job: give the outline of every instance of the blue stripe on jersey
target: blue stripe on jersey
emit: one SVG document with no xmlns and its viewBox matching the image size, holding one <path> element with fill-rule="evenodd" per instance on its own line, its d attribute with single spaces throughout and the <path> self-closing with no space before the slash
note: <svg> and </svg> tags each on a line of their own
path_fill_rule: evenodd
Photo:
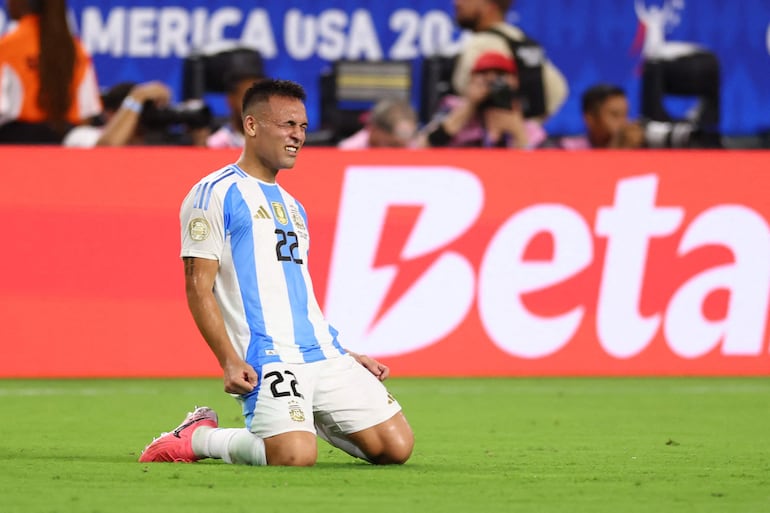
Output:
<svg viewBox="0 0 770 513">
<path fill-rule="evenodd" d="M 198 208 L 198 204 L 200 200 L 201 195 L 204 188 L 204 184 L 200 183 L 196 186 L 194 195 L 193 206 L 194 208 Z"/>
<path fill-rule="evenodd" d="M 262 377 L 263 375 L 263 365 L 255 365 L 254 368 L 260 378 L 257 385 L 252 391 L 247 394 L 237 397 L 238 401 L 241 403 L 242 413 L 244 417 L 246 428 L 251 431 L 252 424 L 258 396 L 263 383 Z"/>
<path fill-rule="evenodd" d="M 341 354 L 345 354 L 347 352 L 342 346 L 339 342 L 337 337 L 340 332 L 329 323 L 329 332 L 333 340 L 333 345 Z"/>
<path fill-rule="evenodd" d="M 196 190 L 196 198 L 197 200 L 194 204 L 194 208 L 206 210 L 208 209 L 214 186 L 219 182 L 232 175 L 237 173 L 239 171 L 231 167 L 227 167 L 221 172 L 215 180 L 203 184 L 203 188 L 199 196 Z"/>
<path fill-rule="evenodd" d="M 256 362 L 267 363 L 273 361 L 281 361 L 277 355 L 264 357 L 265 351 L 274 350 L 273 340 L 267 335 L 265 325 L 261 300 L 259 295 L 255 264 L 253 229 L 251 213 L 237 186 L 233 184 L 227 191 L 223 204 L 223 213 L 225 221 L 225 232 L 229 233 L 233 262 L 237 276 L 247 324 L 250 328 L 250 339 L 245 360 L 255 366 Z"/>
<path fill-rule="evenodd" d="M 295 343 L 301 352 L 305 362 L 312 362 L 325 359 L 313 327 L 309 319 L 308 304 L 308 291 L 300 265 L 306 265 L 306 263 L 301 264 L 295 263 L 292 259 L 282 262 L 291 309 Z M 259 183 L 263 192 L 270 203 L 276 202 L 281 204 L 288 216 L 289 211 L 277 186 Z M 276 228 L 285 232 L 293 231 L 293 221 L 288 217 L 288 225 L 283 225 L 277 220 L 277 216 L 273 216 Z M 288 249 L 289 245 L 284 246 Z"/>
<path fill-rule="evenodd" d="M 246 172 L 241 169 L 237 164 L 231 164 L 233 165 L 229 168 L 235 171 L 240 177 L 246 177 L 248 176 Z"/>
<path fill-rule="evenodd" d="M 337 339 L 339 332 L 329 323 L 329 333 L 333 340 L 333 346 L 339 350 L 340 354 L 344 354 L 347 352 L 342 346 Z M 302 217 L 306 227 L 308 226 L 308 220 L 306 212 L 303 205 L 297 201 L 298 208 L 299 206 L 299 211 Z M 307 262 L 304 264 L 307 265 Z"/>
</svg>

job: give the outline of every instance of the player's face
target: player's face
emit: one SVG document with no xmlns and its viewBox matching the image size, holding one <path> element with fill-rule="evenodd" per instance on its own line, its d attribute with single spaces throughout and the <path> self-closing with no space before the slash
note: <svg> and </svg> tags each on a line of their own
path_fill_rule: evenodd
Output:
<svg viewBox="0 0 770 513">
<path fill-rule="evenodd" d="M 455 16 L 455 20 L 460 28 L 475 30 L 481 16 L 482 5 L 485 0 L 454 0 Z"/>
<path fill-rule="evenodd" d="M 293 98 L 274 96 L 262 107 L 263 111 L 258 114 L 258 120 L 255 125 L 256 133 L 253 140 L 255 156 L 266 169 L 273 172 L 283 169 L 292 168 L 295 163 L 298 153 L 305 141 L 308 123 L 305 106 L 301 100 Z"/>
</svg>

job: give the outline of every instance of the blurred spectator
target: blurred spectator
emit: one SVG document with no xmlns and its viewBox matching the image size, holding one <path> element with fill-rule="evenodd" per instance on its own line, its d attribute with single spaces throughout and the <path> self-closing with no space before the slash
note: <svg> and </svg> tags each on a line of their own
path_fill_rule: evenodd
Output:
<svg viewBox="0 0 770 513">
<path fill-rule="evenodd" d="M 229 120 L 206 139 L 206 146 L 210 148 L 242 148 L 244 144 L 244 138 L 242 114 L 242 102 L 245 91 L 255 83 L 264 80 L 264 76 L 254 71 L 237 69 L 229 72 L 225 78 L 226 90 L 226 99 L 229 110 Z"/>
<path fill-rule="evenodd" d="M 640 123 L 629 119 L 629 106 L 627 97 L 623 89 L 617 86 L 608 84 L 598 84 L 587 89 L 582 96 L 582 112 L 587 134 L 582 136 L 560 138 L 553 146 L 560 147 L 564 149 L 637 148 L 644 146 L 644 130 Z"/>
<path fill-rule="evenodd" d="M 0 142 L 21 143 L 59 143 L 65 133 L 71 126 L 80 124 L 100 113 L 102 108 L 96 76 L 91 60 L 79 40 L 71 34 L 67 20 L 65 0 L 7 0 L 8 14 L 19 23 L 15 29 L 0 38 Z"/>
<path fill-rule="evenodd" d="M 145 129 L 141 123 L 141 114 L 149 101 L 158 107 L 163 108 L 169 104 L 171 96 L 171 91 L 165 84 L 155 81 L 140 84 L 126 82 L 118 84 L 109 89 L 102 99 L 104 104 L 103 121 L 103 126 L 83 125 L 74 128 L 68 132 L 63 141 L 63 146 L 72 147 L 119 146 L 138 144 L 145 144 Z"/>
<path fill-rule="evenodd" d="M 451 95 L 445 97 L 442 101 L 443 108 L 421 133 L 421 145 L 433 147 L 458 147 L 471 146 L 494 147 L 529 148 L 535 147 L 545 139 L 545 132 L 537 121 L 524 119 L 521 101 L 518 91 L 518 81 L 515 61 L 508 56 L 497 52 L 486 52 L 479 57 L 471 70 L 469 83 L 462 97 Z"/>
<path fill-rule="evenodd" d="M 456 62 L 452 79 L 452 85 L 457 94 L 465 94 L 470 80 L 470 70 L 481 54 L 490 51 L 498 52 L 516 59 L 519 64 L 520 79 L 528 86 L 524 88 L 533 96 L 529 101 L 528 111 L 535 107 L 537 102 L 542 103 L 542 113 L 536 113 L 535 116 L 544 119 L 554 114 L 564 103 L 568 94 L 568 85 L 562 73 L 547 59 L 541 46 L 532 40 L 520 29 L 505 22 L 505 16 L 514 0 L 454 0 L 455 14 L 456 21 L 461 28 L 470 30 L 474 33 L 466 40 Z M 527 54 L 525 59 L 520 58 L 522 54 Z"/>
<path fill-rule="evenodd" d="M 409 103 L 403 100 L 385 99 L 378 102 L 366 115 L 365 127 L 337 144 L 340 149 L 351 150 L 381 147 L 401 148 L 414 147 L 417 130 L 417 114 Z"/>
</svg>

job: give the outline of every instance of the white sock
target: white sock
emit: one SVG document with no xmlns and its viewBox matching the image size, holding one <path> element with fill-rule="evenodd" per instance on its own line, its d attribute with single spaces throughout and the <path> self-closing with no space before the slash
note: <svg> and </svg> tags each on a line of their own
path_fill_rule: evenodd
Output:
<svg viewBox="0 0 770 513">
<path fill-rule="evenodd" d="M 266 461 L 264 441 L 244 428 L 213 428 L 202 425 L 192 435 L 192 447 L 195 454 L 202 457 L 221 459 L 228 463 L 255 465 L 267 465 Z"/>
</svg>

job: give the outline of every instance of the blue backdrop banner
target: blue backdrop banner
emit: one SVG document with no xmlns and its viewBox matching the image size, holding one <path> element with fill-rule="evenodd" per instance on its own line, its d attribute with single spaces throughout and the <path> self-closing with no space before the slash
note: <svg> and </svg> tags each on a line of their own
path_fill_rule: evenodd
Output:
<svg viewBox="0 0 770 513">
<path fill-rule="evenodd" d="M 180 95 L 182 58 L 200 49 L 243 45 L 258 49 L 264 57 L 267 74 L 299 81 L 309 92 L 308 111 L 312 129 L 319 122 L 319 75 L 338 59 L 394 59 L 414 61 L 415 107 L 419 101 L 420 63 L 424 56 L 456 53 L 464 35 L 455 27 L 451 0 L 341 0 L 337 1 L 289 0 L 284 2 L 217 0 L 69 0 L 72 22 L 93 56 L 101 85 L 107 87 L 122 81 L 163 80 Z M 645 38 L 662 35 L 667 43 L 690 42 L 716 53 L 721 65 L 721 127 L 724 134 L 750 135 L 770 128 L 770 2 L 765 0 L 519 0 L 507 18 L 543 44 L 552 61 L 563 71 L 571 87 L 568 102 L 545 126 L 551 134 L 581 133 L 580 93 L 595 82 L 613 82 L 627 89 L 635 116 L 638 110 L 641 53 Z M 13 26 L 5 11 L 0 11 L 0 34 Z M 212 99 L 215 110 L 224 107 Z"/>
</svg>

